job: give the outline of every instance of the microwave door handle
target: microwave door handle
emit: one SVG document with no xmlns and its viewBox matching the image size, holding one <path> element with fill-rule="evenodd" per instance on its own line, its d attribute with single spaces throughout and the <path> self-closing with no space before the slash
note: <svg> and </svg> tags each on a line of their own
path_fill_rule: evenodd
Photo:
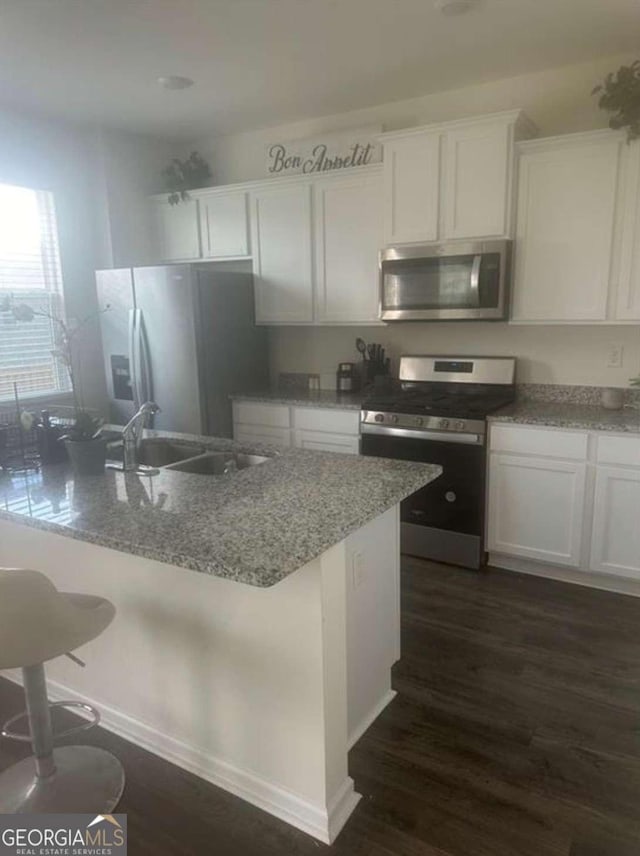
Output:
<svg viewBox="0 0 640 856">
<path fill-rule="evenodd" d="M 471 270 L 470 281 L 470 289 L 473 300 L 475 306 L 480 307 L 480 271 L 482 259 L 481 253 L 474 256 Z"/>
</svg>

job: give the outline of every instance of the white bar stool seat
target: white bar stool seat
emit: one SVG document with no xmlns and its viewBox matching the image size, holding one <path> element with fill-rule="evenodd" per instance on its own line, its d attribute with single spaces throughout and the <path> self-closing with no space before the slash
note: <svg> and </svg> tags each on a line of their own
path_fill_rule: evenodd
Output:
<svg viewBox="0 0 640 856">
<path fill-rule="evenodd" d="M 0 813 L 110 813 L 120 800 L 125 780 L 123 766 L 110 752 L 91 746 L 65 746 L 54 749 L 50 712 L 52 706 L 77 707 L 91 715 L 93 720 L 54 736 L 63 736 L 90 728 L 99 721 L 99 713 L 90 706 L 74 702 L 60 702 L 50 706 L 47 697 L 44 662 L 69 652 L 99 636 L 114 619 L 115 607 L 106 599 L 90 595 L 59 592 L 43 573 L 25 569 L 0 569 L 0 669 L 22 668 L 27 712 L 11 718 L 2 728 L 2 736 L 32 743 L 33 755 L 0 773 Z M 29 723 L 29 736 L 12 730 L 14 725 L 26 715 Z"/>
</svg>

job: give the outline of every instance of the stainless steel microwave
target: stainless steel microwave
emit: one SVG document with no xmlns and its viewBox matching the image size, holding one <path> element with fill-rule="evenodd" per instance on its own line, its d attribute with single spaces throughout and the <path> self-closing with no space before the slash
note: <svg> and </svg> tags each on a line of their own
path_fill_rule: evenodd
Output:
<svg viewBox="0 0 640 856">
<path fill-rule="evenodd" d="M 510 273 L 511 241 L 497 241 L 467 242 L 460 241 L 429 245 L 393 247 L 381 251 L 379 259 L 380 291 L 380 317 L 385 321 L 426 320 L 499 320 L 508 318 L 508 280 Z"/>
</svg>

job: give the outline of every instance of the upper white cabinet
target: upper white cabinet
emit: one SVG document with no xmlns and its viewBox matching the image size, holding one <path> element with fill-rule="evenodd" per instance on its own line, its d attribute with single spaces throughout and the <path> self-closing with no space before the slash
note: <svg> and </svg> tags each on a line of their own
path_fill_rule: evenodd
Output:
<svg viewBox="0 0 640 856">
<path fill-rule="evenodd" d="M 338 175 L 314 181 L 315 252 L 316 264 L 316 320 L 325 323 L 365 323 L 379 320 L 377 257 L 382 244 L 382 174 L 378 169 L 357 174 L 356 170 L 347 176 Z"/>
<path fill-rule="evenodd" d="M 198 202 L 194 197 L 172 206 L 168 203 L 167 195 L 151 197 L 150 204 L 152 227 L 152 235 L 156 254 L 159 261 L 169 262 L 198 259 L 201 253 L 198 220 Z"/>
<path fill-rule="evenodd" d="M 279 184 L 275 182 L 251 192 L 252 243 L 254 264 L 256 308 L 256 322 L 263 324 L 277 323 L 288 324 L 311 323 L 313 319 L 312 195 L 311 181 Z"/>
<path fill-rule="evenodd" d="M 385 139 L 384 147 L 384 241 L 388 244 L 437 241 L 439 232 L 440 141 L 441 135 L 436 132 L 423 131 L 409 135 Z"/>
<path fill-rule="evenodd" d="M 623 147 L 622 160 L 622 172 L 623 180 L 620 184 L 621 191 L 622 229 L 619 267 L 617 272 L 618 278 L 618 285 L 614 311 L 616 321 L 640 321 L 640 140 Z"/>
<path fill-rule="evenodd" d="M 614 253 L 618 189 L 623 141 L 622 135 L 606 131 L 574 135 L 524 143 L 520 145 L 513 309 L 512 320 L 543 323 L 596 322 L 607 320 Z"/>
<path fill-rule="evenodd" d="M 475 237 L 510 236 L 511 188 L 510 183 L 513 160 L 513 124 L 505 122 L 489 121 L 480 122 L 450 130 L 444 136 L 445 151 L 444 157 L 443 212 L 444 216 L 443 237 L 447 239 L 462 239 Z"/>
<path fill-rule="evenodd" d="M 204 259 L 229 258 L 250 256 L 247 200 L 248 194 L 244 191 L 202 191 L 198 198 L 202 255 Z"/>
<path fill-rule="evenodd" d="M 462 239 L 510 237 L 512 232 L 512 204 L 514 141 L 533 135 L 533 128 L 524 115 L 517 110 L 478 118 L 384 134 L 384 239 L 386 244 Z"/>
</svg>

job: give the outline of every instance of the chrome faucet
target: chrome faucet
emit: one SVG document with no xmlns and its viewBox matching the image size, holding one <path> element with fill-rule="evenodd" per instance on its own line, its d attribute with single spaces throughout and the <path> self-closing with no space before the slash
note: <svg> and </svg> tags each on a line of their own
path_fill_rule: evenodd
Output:
<svg viewBox="0 0 640 856">
<path fill-rule="evenodd" d="M 137 469 L 138 465 L 138 454 L 142 440 L 143 433 L 148 417 L 160 411 L 159 407 L 155 402 L 149 401 L 142 404 L 137 412 L 125 426 L 122 432 L 123 448 L 123 471 L 133 471 Z"/>
</svg>

